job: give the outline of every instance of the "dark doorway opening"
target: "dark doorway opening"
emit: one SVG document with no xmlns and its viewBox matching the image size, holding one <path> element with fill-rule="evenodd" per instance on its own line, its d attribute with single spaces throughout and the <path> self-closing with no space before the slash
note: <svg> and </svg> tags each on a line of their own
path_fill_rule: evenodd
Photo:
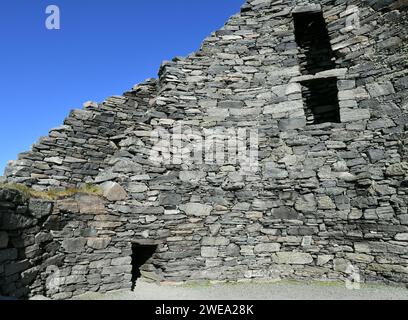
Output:
<svg viewBox="0 0 408 320">
<path fill-rule="evenodd" d="M 296 41 L 299 47 L 300 52 L 299 56 L 302 75 L 315 74 L 322 71 L 336 68 L 335 67 L 335 61 L 325 20 L 322 12 L 308 12 L 304 13 L 293 13 L 294 20 Z"/>
<path fill-rule="evenodd" d="M 341 122 L 340 111 L 338 99 L 338 95 L 337 78 L 325 78 L 313 80 L 305 81 L 301 83 L 302 87 L 302 93 L 305 109 L 306 120 L 308 125 L 326 123 L 326 122 L 339 123 Z"/>
<path fill-rule="evenodd" d="M 141 277 L 141 268 L 152 258 L 155 253 L 157 249 L 157 245 L 143 245 L 135 243 L 133 243 L 132 246 L 132 292 L 135 288 L 137 280 Z"/>
</svg>

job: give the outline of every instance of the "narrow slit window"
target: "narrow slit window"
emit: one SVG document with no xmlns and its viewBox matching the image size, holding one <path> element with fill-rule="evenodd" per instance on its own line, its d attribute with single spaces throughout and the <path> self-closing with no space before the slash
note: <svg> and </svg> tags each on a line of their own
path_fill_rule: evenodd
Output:
<svg viewBox="0 0 408 320">
<path fill-rule="evenodd" d="M 309 12 L 305 13 L 294 13 L 295 36 L 299 49 L 299 55 L 301 70 L 303 75 L 311 74 L 315 74 L 322 71 L 336 68 L 335 67 L 335 61 L 325 20 L 322 12 Z"/>
<path fill-rule="evenodd" d="M 313 80 L 305 81 L 301 83 L 303 100 L 307 124 L 309 125 L 325 123 L 329 122 L 334 123 L 340 123 L 341 121 L 339 104 L 338 99 L 338 95 L 337 78 L 324 78 Z"/>
</svg>

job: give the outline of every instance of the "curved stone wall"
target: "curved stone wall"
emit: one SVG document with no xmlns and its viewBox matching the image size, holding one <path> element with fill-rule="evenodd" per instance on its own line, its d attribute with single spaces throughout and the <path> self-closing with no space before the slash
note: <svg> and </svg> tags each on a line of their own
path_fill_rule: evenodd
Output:
<svg viewBox="0 0 408 320">
<path fill-rule="evenodd" d="M 45 283 L 45 276 L 47 271 L 47 267 L 51 265 L 56 266 L 62 263 L 63 257 L 57 255 L 58 245 L 53 239 L 52 232 L 55 228 L 56 218 L 52 215 L 53 207 L 53 203 L 46 201 L 33 199 L 29 201 L 18 191 L 0 189 L 0 296 L 12 296 L 18 298 L 24 298 L 34 294 L 42 294 Z"/>
<path fill-rule="evenodd" d="M 253 0 L 246 3 L 239 14 L 232 17 L 224 27 L 207 38 L 199 51 L 185 58 L 178 58 L 161 66 L 157 83 L 150 83 L 142 93 L 137 93 L 143 107 L 137 116 L 129 118 L 130 109 L 118 111 L 116 117 L 124 122 L 110 118 L 109 129 L 99 141 L 87 140 L 87 151 L 95 148 L 105 155 L 72 156 L 81 159 L 92 159 L 92 171 L 80 171 L 88 162 L 74 165 L 69 160 L 71 138 L 59 137 L 60 146 L 54 153 L 55 144 L 27 155 L 38 166 L 48 166 L 39 171 L 31 169 L 32 162 L 19 162 L 8 169 L 8 181 L 25 182 L 37 188 L 87 182 L 102 184 L 106 200 L 83 200 L 97 205 L 82 213 L 79 204 L 67 205 L 58 211 L 67 221 L 58 237 L 64 261 L 60 267 L 64 284 L 50 296 L 66 298 L 85 290 L 102 291 L 130 287 L 132 243 L 158 245 L 157 252 L 142 269 L 143 276 L 160 281 L 226 280 L 286 278 L 327 280 L 346 279 L 357 271 L 364 280 L 403 284 L 408 282 L 407 142 L 408 105 L 407 12 L 402 0 L 397 10 L 382 8 L 378 11 L 357 1 L 285 1 Z M 323 11 L 335 60 L 335 68 L 315 74 L 302 74 L 300 53 L 294 32 L 293 13 Z M 324 83 L 325 79 L 337 80 L 340 123 L 309 124 L 305 115 L 304 82 L 316 80 Z M 237 133 L 236 148 L 245 150 L 249 141 L 238 135 L 239 129 L 257 134 L 257 156 L 247 159 L 253 167 L 233 156 L 220 159 L 208 159 L 209 152 L 195 153 L 194 146 L 204 144 L 200 137 L 221 139 Z M 95 139 L 107 126 L 105 122 L 88 125 Z M 49 171 L 50 156 L 57 156 L 55 152 L 65 154 L 58 159 L 66 169 L 59 172 L 61 164 L 54 163 Z M 81 128 L 89 123 L 83 118 L 77 125 Z"/>
</svg>

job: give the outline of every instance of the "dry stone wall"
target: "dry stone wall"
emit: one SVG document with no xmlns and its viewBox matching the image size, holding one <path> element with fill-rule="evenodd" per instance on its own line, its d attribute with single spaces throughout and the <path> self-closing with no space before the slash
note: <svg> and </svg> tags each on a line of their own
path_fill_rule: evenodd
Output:
<svg viewBox="0 0 408 320">
<path fill-rule="evenodd" d="M 246 3 L 239 14 L 232 17 L 223 28 L 206 39 L 199 51 L 187 57 L 163 63 L 157 81 L 151 81 L 121 98 L 108 108 L 115 116 L 103 117 L 106 102 L 81 119 L 69 118 L 68 136 L 51 134 L 52 144 L 24 155 L 7 170 L 7 179 L 40 188 L 88 182 L 101 185 L 105 198 L 82 195 L 54 203 L 54 213 L 64 221 L 52 239 L 60 245 L 56 255 L 65 257 L 59 267 L 59 287 L 46 293 L 52 297 L 67 298 L 85 291 L 105 291 L 132 287 L 132 243 L 157 246 L 156 254 L 141 268 L 142 276 L 157 281 L 194 281 L 205 280 L 228 281 L 281 278 L 329 280 L 346 279 L 357 271 L 365 281 L 377 281 L 403 285 L 408 284 L 408 181 L 407 177 L 408 63 L 408 15 L 404 1 L 367 1 L 291 1 L 253 0 Z M 210 163 L 203 161 L 185 161 L 185 154 L 191 154 L 191 133 L 207 132 L 218 128 L 257 130 L 257 171 L 249 173 L 241 170 L 247 165 L 228 158 Z M 316 73 L 304 72 L 302 52 L 296 40 L 293 13 L 323 13 L 332 50 L 334 67 Z M 305 85 L 315 81 L 328 84 L 337 83 L 338 121 L 315 124 L 315 120 L 308 113 Z M 162 131 L 181 137 L 181 147 L 190 148 L 180 155 L 175 148 L 169 150 L 171 162 L 157 162 L 157 141 L 151 137 Z M 313 105 L 321 108 L 322 98 L 317 97 Z M 84 127 L 93 133 L 83 138 Z M 84 162 L 69 162 L 71 156 Z M 136 99 L 140 107 L 131 109 Z"/>
<path fill-rule="evenodd" d="M 101 104 L 90 102 L 85 103 L 83 110 L 73 110 L 62 126 L 52 129 L 48 137 L 44 137 L 32 147 L 31 151 L 19 155 L 19 159 L 13 162 L 6 168 L 5 175 L 9 183 L 21 183 L 41 190 L 52 188 L 56 189 L 75 186 L 86 183 L 90 178 L 96 176 L 104 166 L 104 161 L 106 157 L 113 154 L 118 148 L 116 142 L 122 138 L 123 132 L 135 123 L 144 121 L 149 118 L 149 102 L 156 89 L 156 80 L 148 80 L 121 96 L 114 96 L 109 98 Z"/>
<path fill-rule="evenodd" d="M 22 196 L 19 191 L 7 190 L 0 190 L 0 296 L 11 296 L 17 298 L 24 298 L 36 293 L 42 294 L 45 283 L 44 277 L 47 271 L 47 267 L 51 265 L 56 266 L 62 262 L 61 256 L 56 255 L 58 248 L 58 244 L 54 241 L 51 232 L 55 227 L 55 218 L 52 214 L 53 206 L 52 202 L 32 199 L 34 200 L 29 201 Z"/>
</svg>

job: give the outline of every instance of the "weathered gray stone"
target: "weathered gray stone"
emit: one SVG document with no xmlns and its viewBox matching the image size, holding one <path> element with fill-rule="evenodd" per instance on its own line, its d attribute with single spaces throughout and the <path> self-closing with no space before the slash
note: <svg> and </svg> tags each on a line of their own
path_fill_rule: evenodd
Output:
<svg viewBox="0 0 408 320">
<path fill-rule="evenodd" d="M 408 241 L 408 233 L 399 233 L 401 234 L 397 234 L 395 237 L 396 240 L 399 241 Z"/>
<path fill-rule="evenodd" d="M 342 122 L 350 122 L 370 119 L 371 115 L 370 111 L 367 109 L 349 109 L 343 108 L 341 111 L 341 118 Z"/>
<path fill-rule="evenodd" d="M 397 163 L 392 165 L 387 168 L 386 173 L 389 176 L 404 176 L 408 171 L 408 164 L 406 163 Z"/>
<path fill-rule="evenodd" d="M 130 265 L 132 261 L 131 257 L 122 257 L 118 258 L 112 259 L 111 264 L 113 266 L 121 266 Z"/>
<path fill-rule="evenodd" d="M 70 238 L 72 239 L 67 239 L 63 240 L 62 245 L 62 246 L 68 254 L 69 253 L 80 253 L 84 251 L 85 250 L 85 246 L 87 242 L 88 241 L 84 238 Z"/>
<path fill-rule="evenodd" d="M 7 248 L 9 240 L 8 234 L 6 232 L 0 231 L 0 249 Z"/>
<path fill-rule="evenodd" d="M 277 219 L 290 220 L 294 220 L 299 218 L 299 214 L 292 208 L 286 207 L 281 207 L 279 208 L 274 208 L 271 213 L 273 218 Z"/>
<path fill-rule="evenodd" d="M 205 246 L 227 246 L 230 242 L 230 240 L 224 237 L 204 237 L 202 240 L 202 245 Z"/>
<path fill-rule="evenodd" d="M 402 225 L 408 225 L 408 214 L 402 214 L 404 215 L 399 215 L 398 218 L 399 218 Z"/>
<path fill-rule="evenodd" d="M 180 180 L 184 182 L 195 184 L 199 183 L 201 180 L 205 178 L 206 174 L 205 172 L 201 171 L 181 171 L 180 174 Z"/>
<path fill-rule="evenodd" d="M 94 195 L 79 194 L 76 198 L 77 201 L 79 206 L 79 210 L 81 214 L 87 214 L 98 215 L 105 214 L 106 212 L 105 204 L 102 198 L 98 196 Z"/>
<path fill-rule="evenodd" d="M 348 217 L 351 220 L 357 220 L 362 218 L 363 217 L 363 213 L 362 210 L 356 209 L 358 208 L 353 208 L 350 213 Z"/>
<path fill-rule="evenodd" d="M 301 197 L 296 201 L 295 208 L 298 211 L 306 213 L 312 213 L 316 211 L 317 205 L 315 198 L 313 194 L 308 194 Z"/>
<path fill-rule="evenodd" d="M 219 252 L 217 247 L 202 247 L 201 250 L 201 256 L 205 258 L 214 258 L 218 257 Z"/>
<path fill-rule="evenodd" d="M 52 241 L 53 240 L 53 236 L 50 233 L 46 232 L 39 232 L 35 237 L 35 241 L 37 244 L 41 244 Z"/>
<path fill-rule="evenodd" d="M 333 260 L 334 256 L 332 255 L 320 255 L 318 256 L 317 265 L 319 266 L 323 266 L 327 264 L 328 263 Z"/>
<path fill-rule="evenodd" d="M 280 244 L 276 243 L 262 243 L 264 244 L 259 244 L 255 246 L 254 251 L 254 253 L 267 253 L 278 252 L 280 249 Z"/>
<path fill-rule="evenodd" d="M 120 160 L 116 162 L 114 166 L 112 168 L 113 173 L 123 173 L 142 174 L 143 172 L 143 167 L 139 164 L 132 161 L 128 159 L 120 159 Z"/>
<path fill-rule="evenodd" d="M 232 257 L 236 257 L 240 255 L 240 252 L 241 250 L 239 246 L 235 244 L 229 244 L 227 247 L 226 252 L 228 256 Z"/>
<path fill-rule="evenodd" d="M 352 265 L 349 260 L 343 259 L 334 259 L 334 270 L 339 272 L 346 273 Z"/>
<path fill-rule="evenodd" d="M 161 193 L 159 197 L 159 204 L 162 206 L 171 206 L 175 207 L 179 205 L 181 203 L 182 199 L 181 195 L 178 194 L 173 192 L 167 192 L 165 193 Z"/>
<path fill-rule="evenodd" d="M 146 184 L 140 183 L 130 183 L 127 188 L 128 192 L 133 193 L 142 193 L 147 191 L 148 190 L 148 186 L 147 188 Z"/>
<path fill-rule="evenodd" d="M 190 216 L 209 216 L 211 212 L 214 209 L 210 206 L 197 203 L 188 203 L 188 204 L 180 206 L 180 209 Z"/>
<path fill-rule="evenodd" d="M 288 228 L 288 235 L 301 236 L 315 235 L 318 231 L 316 227 L 302 226 L 292 226 Z"/>
<path fill-rule="evenodd" d="M 111 238 L 88 238 L 87 242 L 87 246 L 93 249 L 97 250 L 101 250 L 107 248 L 111 241 Z"/>
<path fill-rule="evenodd" d="M 313 258 L 310 254 L 306 253 L 296 252 L 278 252 L 273 256 L 273 260 L 275 263 L 282 264 L 304 265 L 305 265 L 309 264 L 313 262 Z"/>
<path fill-rule="evenodd" d="M 325 210 L 336 209 L 336 205 L 335 204 L 331 198 L 327 196 L 323 196 L 325 197 L 319 197 L 317 200 L 318 204 L 318 208 L 321 209 Z"/>
<path fill-rule="evenodd" d="M 372 97 L 376 98 L 377 97 L 391 94 L 395 93 L 394 87 L 393 86 L 391 82 L 388 82 L 384 83 L 377 83 L 369 84 L 368 83 L 367 88 L 371 96 Z"/>
<path fill-rule="evenodd" d="M 275 163 L 271 162 L 267 162 L 265 165 L 264 177 L 266 178 L 277 179 L 284 179 L 288 177 L 289 175 L 289 173 L 285 170 L 277 167 Z"/>
<path fill-rule="evenodd" d="M 10 248 L 12 249 L 4 249 L 0 250 L 0 263 L 2 263 L 6 261 L 11 261 L 17 259 L 18 252 L 17 251 L 15 248 Z"/>
<path fill-rule="evenodd" d="M 371 162 L 374 163 L 378 161 L 383 160 L 385 156 L 385 154 L 383 150 L 375 149 L 370 149 L 369 151 L 368 149 L 367 155 L 368 155 Z"/>
<path fill-rule="evenodd" d="M 74 199 L 61 199 L 63 200 L 59 200 L 56 202 L 56 206 L 61 212 L 68 213 L 66 212 L 73 213 L 79 213 L 79 207 L 78 202 Z"/>
<path fill-rule="evenodd" d="M 27 260 L 21 260 L 23 261 L 14 262 L 5 266 L 5 270 L 4 273 L 6 277 L 8 277 L 22 272 L 23 271 L 27 270 L 30 266 L 30 262 Z"/>
<path fill-rule="evenodd" d="M 127 194 L 125 190 L 118 183 L 112 182 L 106 182 L 101 185 L 103 192 L 104 197 L 108 199 L 110 201 L 119 201 L 124 200 L 127 198 Z"/>
<path fill-rule="evenodd" d="M 29 210 L 31 214 L 35 217 L 40 219 L 41 218 L 45 217 L 51 214 L 53 208 L 53 204 L 52 202 L 38 199 L 31 199 L 29 203 Z"/>
<path fill-rule="evenodd" d="M 347 253 L 346 256 L 348 260 L 360 263 L 371 263 L 373 260 L 374 262 L 374 257 L 366 254 L 358 253 Z"/>
</svg>

